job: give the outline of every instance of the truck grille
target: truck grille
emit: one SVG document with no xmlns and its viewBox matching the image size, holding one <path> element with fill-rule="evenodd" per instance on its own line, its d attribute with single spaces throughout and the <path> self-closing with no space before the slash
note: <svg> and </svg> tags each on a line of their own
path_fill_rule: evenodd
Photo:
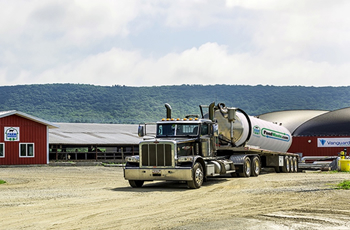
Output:
<svg viewBox="0 0 350 230">
<path fill-rule="evenodd" d="M 172 166 L 171 144 L 143 144 L 141 150 L 142 148 L 141 157 L 141 161 L 142 166 Z"/>
</svg>

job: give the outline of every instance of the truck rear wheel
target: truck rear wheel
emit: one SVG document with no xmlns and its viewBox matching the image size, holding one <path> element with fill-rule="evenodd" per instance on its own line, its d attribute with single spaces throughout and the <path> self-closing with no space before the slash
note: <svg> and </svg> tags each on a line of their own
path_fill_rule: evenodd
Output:
<svg viewBox="0 0 350 230">
<path fill-rule="evenodd" d="M 252 169 L 251 176 L 257 177 L 256 176 L 260 175 L 261 169 L 261 163 L 259 157 L 255 156 L 254 158 L 253 156 L 252 163 Z"/>
<path fill-rule="evenodd" d="M 192 170 L 192 178 L 194 178 L 190 181 L 187 181 L 187 184 L 189 188 L 196 189 L 200 188 L 203 183 L 204 179 L 204 177 L 203 168 L 201 164 L 197 162 L 194 166 Z"/>
<path fill-rule="evenodd" d="M 139 188 L 143 186 L 144 182 L 145 181 L 139 180 L 129 180 L 129 183 L 131 187 L 135 188 Z"/>
<path fill-rule="evenodd" d="M 251 161 L 249 157 L 246 157 L 244 160 L 243 165 L 243 169 L 242 167 L 243 172 L 238 174 L 242 177 L 250 177 L 251 173 Z"/>
<path fill-rule="evenodd" d="M 282 168 L 282 172 L 287 173 L 291 172 L 290 171 L 290 158 L 288 156 L 284 156 L 284 164 Z"/>
</svg>

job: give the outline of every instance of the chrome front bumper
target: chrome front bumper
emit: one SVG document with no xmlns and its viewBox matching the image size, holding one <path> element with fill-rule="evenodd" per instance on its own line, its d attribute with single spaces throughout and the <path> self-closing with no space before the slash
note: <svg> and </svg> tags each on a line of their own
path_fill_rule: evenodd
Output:
<svg viewBox="0 0 350 230">
<path fill-rule="evenodd" d="M 146 181 L 159 180 L 180 181 L 191 181 L 192 179 L 192 168 L 188 167 L 189 168 L 161 168 L 157 169 L 153 168 L 149 169 L 150 168 L 124 168 L 124 178 L 127 180 L 142 180 Z"/>
</svg>

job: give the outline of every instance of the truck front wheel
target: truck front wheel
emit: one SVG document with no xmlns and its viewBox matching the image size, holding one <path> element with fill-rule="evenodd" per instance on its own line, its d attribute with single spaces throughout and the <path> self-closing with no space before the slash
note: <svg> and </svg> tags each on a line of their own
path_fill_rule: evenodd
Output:
<svg viewBox="0 0 350 230">
<path fill-rule="evenodd" d="M 192 180 L 187 182 L 188 187 L 193 189 L 197 189 L 200 188 L 203 183 L 204 179 L 204 177 L 203 168 L 201 164 L 197 162 L 194 166 L 192 170 Z"/>
<path fill-rule="evenodd" d="M 143 186 L 144 182 L 145 181 L 139 180 L 129 180 L 129 183 L 131 187 L 135 188 L 139 188 Z"/>
</svg>

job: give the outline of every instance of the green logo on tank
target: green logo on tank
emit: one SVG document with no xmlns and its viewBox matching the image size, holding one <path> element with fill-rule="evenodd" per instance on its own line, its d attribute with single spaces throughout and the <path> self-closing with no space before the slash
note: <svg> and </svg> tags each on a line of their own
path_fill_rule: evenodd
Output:
<svg viewBox="0 0 350 230">
<path fill-rule="evenodd" d="M 258 135 L 260 134 L 260 127 L 256 125 L 256 126 L 253 127 L 253 134 Z"/>
<path fill-rule="evenodd" d="M 290 135 L 288 134 L 273 130 L 264 128 L 261 131 L 261 135 L 267 138 L 268 138 L 284 141 L 289 142 L 290 140 Z"/>
</svg>

